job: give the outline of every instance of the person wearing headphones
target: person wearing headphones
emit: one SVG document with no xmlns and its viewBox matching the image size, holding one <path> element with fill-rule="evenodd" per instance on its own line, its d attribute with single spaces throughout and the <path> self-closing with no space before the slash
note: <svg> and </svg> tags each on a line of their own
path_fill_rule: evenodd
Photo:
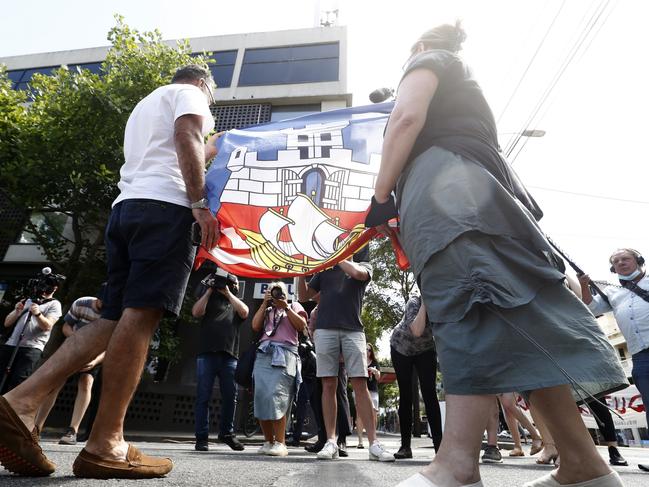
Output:
<svg viewBox="0 0 649 487">
<path fill-rule="evenodd" d="M 600 295 L 593 296 L 589 287 L 590 277 L 586 274 L 579 277 L 583 301 L 596 316 L 609 311 L 613 312 L 617 323 L 627 343 L 628 349 L 632 356 L 632 378 L 641 395 L 645 406 L 649 405 L 649 278 L 646 274 L 645 267 L 645 258 L 636 250 L 628 248 L 623 248 L 615 251 L 609 258 L 611 272 L 616 273 L 622 287 L 609 286 L 604 289 L 606 298 Z M 645 412 L 649 424 L 649 408 L 645 407 Z"/>
</svg>

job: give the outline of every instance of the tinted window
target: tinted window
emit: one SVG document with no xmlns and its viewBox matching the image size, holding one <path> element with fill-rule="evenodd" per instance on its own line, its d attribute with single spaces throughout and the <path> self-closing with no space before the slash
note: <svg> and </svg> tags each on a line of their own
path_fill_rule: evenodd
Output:
<svg viewBox="0 0 649 487">
<path fill-rule="evenodd" d="M 74 65 L 70 65 L 69 68 L 72 69 L 78 68 L 87 70 L 93 73 L 97 74 L 101 74 L 101 65 L 100 61 L 95 63 L 86 63 Z"/>
<path fill-rule="evenodd" d="M 230 87 L 234 70 L 234 65 L 236 61 L 237 53 L 236 49 L 230 51 L 218 51 L 211 54 L 210 58 L 215 60 L 215 62 L 208 65 L 218 88 L 226 87 Z M 193 53 L 193 55 L 198 55 L 203 53 Z"/>
<path fill-rule="evenodd" d="M 304 105 L 293 105 L 273 106 L 270 121 L 280 121 L 308 115 L 314 113 L 320 112 L 321 108 L 319 104 L 308 104 Z M 308 141 L 308 136 L 298 135 L 298 141 L 301 142 Z"/>
<path fill-rule="evenodd" d="M 239 84 L 243 86 L 250 86 L 331 81 L 337 81 L 339 77 L 339 43 L 327 43 L 325 44 L 317 44 L 271 48 L 247 49 L 245 53 Z"/>
<path fill-rule="evenodd" d="M 15 83 L 19 82 L 24 72 L 23 70 L 18 70 L 16 71 L 8 71 L 7 73 L 8 77 L 11 81 Z"/>
</svg>

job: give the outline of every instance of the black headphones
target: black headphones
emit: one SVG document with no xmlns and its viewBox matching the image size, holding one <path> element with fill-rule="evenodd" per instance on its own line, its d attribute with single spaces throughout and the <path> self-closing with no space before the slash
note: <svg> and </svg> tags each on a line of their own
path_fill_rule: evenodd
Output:
<svg viewBox="0 0 649 487">
<path fill-rule="evenodd" d="M 630 253 L 633 254 L 639 267 L 643 267 L 645 263 L 645 260 L 643 256 L 637 250 L 629 248 L 622 248 L 624 249 L 620 249 L 613 254 L 618 253 L 622 251 L 625 251 Z M 611 265 L 610 270 L 610 272 L 615 273 L 615 269 L 613 265 Z"/>
</svg>

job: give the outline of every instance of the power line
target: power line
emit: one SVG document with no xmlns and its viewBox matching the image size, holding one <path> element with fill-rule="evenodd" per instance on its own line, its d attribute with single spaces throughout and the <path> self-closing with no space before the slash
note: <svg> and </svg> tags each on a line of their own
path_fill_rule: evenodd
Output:
<svg viewBox="0 0 649 487">
<path fill-rule="evenodd" d="M 517 93 L 528 72 L 545 42 L 548 36 L 555 24 L 558 17 L 565 5 L 566 1 L 563 0 L 560 6 L 547 29 L 521 76 L 513 91 L 501 112 L 497 120 L 497 124 L 498 124 Z"/>
<path fill-rule="evenodd" d="M 522 131 L 529 128 L 532 122 L 536 117 L 543 106 L 569 66 L 587 37 L 597 22 L 610 0 L 602 0 L 597 7 L 578 36 L 576 41 L 556 73 L 529 116 L 521 131 L 517 136 L 513 137 L 512 141 L 505 151 L 507 158 L 511 155 L 522 137 Z M 515 156 L 520 155 L 520 149 Z M 515 158 L 510 162 L 513 164 Z"/>
<path fill-rule="evenodd" d="M 550 95 L 581 48 L 599 21 L 611 0 L 602 0 L 597 6 L 579 35 L 573 46 L 556 73 L 529 116 L 518 135 L 512 138 L 505 151 L 507 158 L 511 155 L 523 136 L 522 132 L 528 129 L 548 99 Z M 512 164 L 520 153 L 522 149 L 522 147 L 511 161 Z M 526 140 L 523 145 L 527 142 Z"/>
<path fill-rule="evenodd" d="M 563 190 L 552 188 L 543 187 L 539 186 L 527 185 L 528 188 L 532 188 L 547 191 L 560 193 L 597 199 L 601 199 L 621 202 L 639 204 L 645 204 L 649 205 L 649 201 L 636 200 L 597 195 L 586 193 Z"/>
</svg>

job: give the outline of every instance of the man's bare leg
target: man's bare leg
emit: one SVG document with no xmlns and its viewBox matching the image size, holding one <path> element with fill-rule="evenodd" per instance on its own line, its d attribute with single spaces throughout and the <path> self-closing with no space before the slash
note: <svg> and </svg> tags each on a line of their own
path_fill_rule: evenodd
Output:
<svg viewBox="0 0 649 487">
<path fill-rule="evenodd" d="M 321 377 L 322 387 L 322 411 L 327 437 L 329 441 L 336 443 L 336 430 L 337 402 L 336 393 L 338 382 L 338 377 Z"/>
<path fill-rule="evenodd" d="M 99 354 L 105 350 L 117 323 L 111 320 L 99 319 L 92 323 L 92 326 L 85 326 L 68 338 L 56 352 L 24 382 L 3 396 L 23 422 L 29 431 L 33 430 L 38 409 L 52 391 L 59 389 L 63 386 L 68 377 L 77 371 Z"/>
<path fill-rule="evenodd" d="M 126 308 L 112 334 L 109 341 L 103 365 L 103 382 L 100 401 L 96 419 L 86 446 L 85 450 L 105 459 L 125 461 L 128 447 L 123 437 L 123 428 L 126 411 L 141 377 L 151 338 L 163 314 L 163 310 L 148 308 Z M 98 355 L 103 350 L 98 350 L 94 356 Z M 81 331 L 93 327 L 85 326 Z"/>
<path fill-rule="evenodd" d="M 354 392 L 356 403 L 357 414 L 361 419 L 362 424 L 365 428 L 370 446 L 373 444 L 376 439 L 376 430 L 374 410 L 367 386 L 367 377 L 355 377 L 350 379 Z"/>
</svg>

